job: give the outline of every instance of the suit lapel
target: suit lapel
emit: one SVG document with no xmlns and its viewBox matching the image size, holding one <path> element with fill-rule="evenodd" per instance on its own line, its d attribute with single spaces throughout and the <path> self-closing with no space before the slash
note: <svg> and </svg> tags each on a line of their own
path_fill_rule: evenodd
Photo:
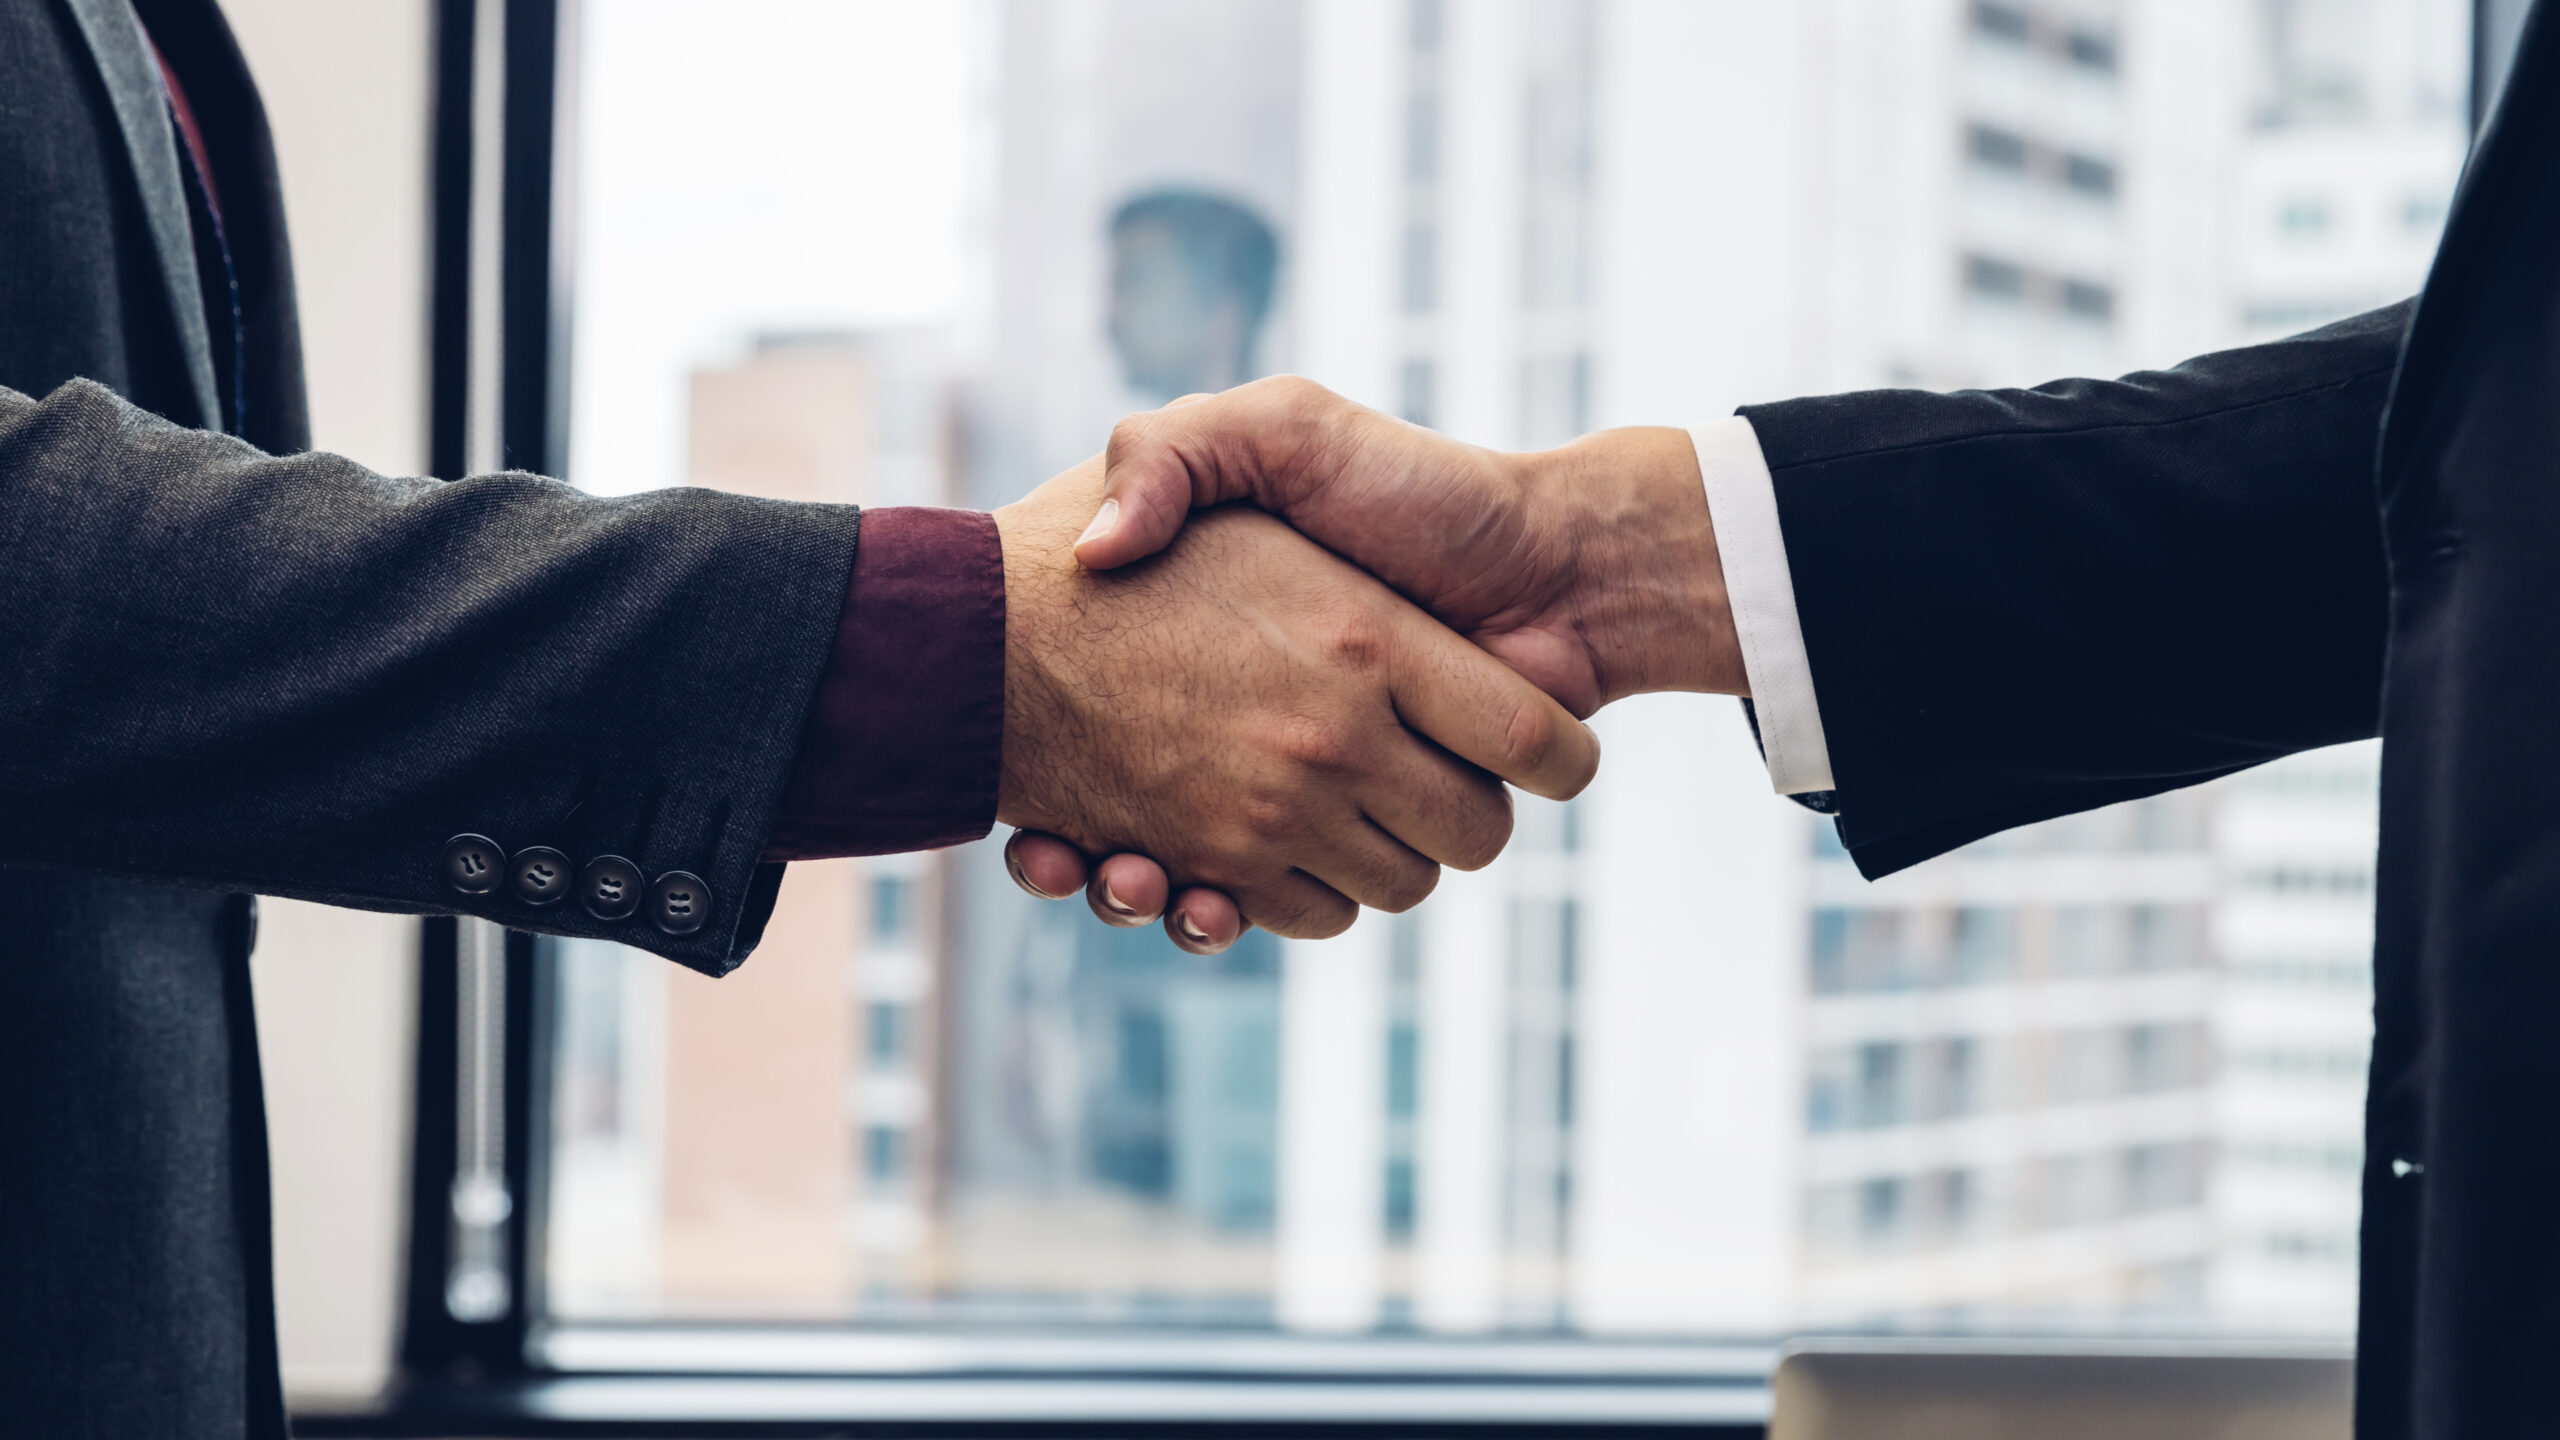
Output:
<svg viewBox="0 0 2560 1440">
<path fill-rule="evenodd" d="M 66 0 L 99 70 L 131 158 L 144 213 L 199 409 L 194 417 L 174 417 L 204 428 L 220 428 L 220 414 L 186 200 L 163 82 L 128 0 Z"/>
</svg>

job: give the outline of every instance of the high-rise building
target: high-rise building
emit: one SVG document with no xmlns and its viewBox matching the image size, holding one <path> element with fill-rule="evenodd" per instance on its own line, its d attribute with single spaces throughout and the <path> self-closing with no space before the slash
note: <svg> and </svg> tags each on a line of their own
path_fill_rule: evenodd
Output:
<svg viewBox="0 0 2560 1440">
<path fill-rule="evenodd" d="M 2363 1098 L 2371 1031 L 2371 952 L 2378 748 L 2360 745 L 2293 760 L 2227 785 L 2216 821 L 2225 882 L 2217 936 L 2224 967 L 2215 1011 L 2222 1050 L 2213 1299 L 2218 1306 L 2255 1313 L 2344 1315 L 2354 1306 Z M 2415 294 L 2447 211 L 2468 136 L 2466 7 L 2429 0 L 2263 0 L 2254 13 L 2252 109 L 2236 202 L 2239 325 L 2248 339 L 2266 338 Z"/>
<path fill-rule="evenodd" d="M 1300 969 L 1367 967 L 1389 1022 L 1391 1064 L 1420 1072 L 1418 1107 L 1388 1122 L 1391 1218 L 1374 1236 L 1388 1263 L 1356 1263 L 1361 1184 L 1283 1181 L 1281 1314 L 1333 1325 L 1410 1312 L 1425 1327 L 1550 1323 L 1650 1331 L 1942 1315 L 2171 1316 L 2342 1330 L 2350 1325 L 2364 991 L 2357 989 L 2371 845 L 2368 751 L 2302 758 L 2239 781 L 2022 829 L 1873 885 L 1859 878 L 1821 824 L 1765 794 L 1737 719 L 1721 704 L 1658 697 L 1602 717 L 1609 761 L 1554 855 L 1533 838 L 1486 877 L 1455 877 L 1415 918 L 1416 981 L 1373 939 L 1284 949 L 1284 992 Z M 1357 397 L 1490 445 L 1542 445 L 1594 424 L 1709 420 L 1745 400 L 1863 386 L 2012 384 L 2129 370 L 2321 322 L 2413 291 L 2461 154 L 2462 6 L 2439 0 L 2339 5 L 1858 0 L 1780 7 L 1560 0 L 1460 6 L 1413 0 L 1396 7 L 1310 4 L 1295 332 L 1304 369 Z M 1370 1104 L 1357 1090 L 1283 1067 L 1283 1107 Z M 1338 1124 L 1284 1125 L 1283 1174 L 1344 1168 L 1285 1139 L 1359 1133 Z M 1530 961 L 1561 908 L 1560 964 Z"/>
<path fill-rule="evenodd" d="M 552 1292 L 566 1314 L 640 1305 L 699 1312 L 835 1314 L 864 1293 L 904 1293 L 929 1278 L 930 1224 L 941 1144 L 941 994 L 946 983 L 943 865 L 930 855 L 793 864 L 752 965 L 717 982 L 605 942 L 563 941 L 553 1195 Z M 687 389 L 688 482 L 766 498 L 834 503 L 938 501 L 948 488 L 939 351 L 925 336 L 812 334 L 759 338 L 735 361 L 697 367 Z"/>
</svg>

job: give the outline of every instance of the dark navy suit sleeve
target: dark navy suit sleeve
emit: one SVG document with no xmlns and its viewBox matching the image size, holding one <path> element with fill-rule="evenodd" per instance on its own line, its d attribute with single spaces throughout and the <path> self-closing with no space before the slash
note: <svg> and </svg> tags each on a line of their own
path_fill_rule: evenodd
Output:
<svg viewBox="0 0 2560 1440">
<path fill-rule="evenodd" d="M 1837 790 L 1832 800 L 1844 843 L 1864 874 L 1877 877 L 2002 829 L 2210 779 L 2284 754 L 2376 734 L 2388 592 L 2374 485 L 2375 445 L 2410 306 L 2404 302 L 2300 336 L 2110 381 L 2066 380 L 2028 390 L 1857 393 L 1745 408 L 1769 464 Z"/>
</svg>

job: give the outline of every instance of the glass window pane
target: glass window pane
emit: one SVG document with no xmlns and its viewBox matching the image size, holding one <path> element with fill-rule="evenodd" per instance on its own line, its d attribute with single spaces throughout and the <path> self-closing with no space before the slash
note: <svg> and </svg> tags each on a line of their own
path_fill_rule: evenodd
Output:
<svg viewBox="0 0 2560 1440">
<path fill-rule="evenodd" d="M 1016 892 L 991 841 L 933 854 L 792 865 L 763 946 L 718 983 L 609 945 L 557 949 L 544 1241 L 549 1322 L 769 1318 L 1015 1333 L 1049 1327 L 1693 1338 L 1856 1325 L 2345 1333 L 2353 1323 L 2375 791 L 2370 747 L 2309 754 L 2204 786 L 2019 828 L 1871 884 L 1831 824 L 1768 795 L 1736 706 L 1659 696 L 1606 712 L 1603 777 L 1570 807 L 1523 798 L 1506 858 L 1331 943 L 1246 942 L 1210 960 Z M 1293 0 L 893 3 L 627 0 L 584 8 L 574 35 L 567 377 L 571 479 L 601 493 L 679 484 L 865 505 L 1001 505 L 1099 450 L 1121 413 L 1285 370 L 1488 447 L 1550 445 L 1598 425 L 1703 422 L 1754 399 L 1881 386 L 1997 386 L 2124 371 L 2279 335 L 2405 297 L 2421 280 L 2464 154 L 2468 5 L 2450 0 L 1699 6 L 1680 0 L 1320 6 Z"/>
</svg>

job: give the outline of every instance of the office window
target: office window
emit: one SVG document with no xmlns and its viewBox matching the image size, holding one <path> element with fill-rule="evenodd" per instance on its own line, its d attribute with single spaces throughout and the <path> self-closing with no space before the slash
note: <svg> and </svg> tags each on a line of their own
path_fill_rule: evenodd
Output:
<svg viewBox="0 0 2560 1440">
<path fill-rule="evenodd" d="M 2106 284 L 2079 279 L 2065 278 L 2060 283 L 2060 302 L 2062 310 L 2073 318 L 2103 323 L 2113 320 L 2116 306 L 2114 289 Z"/>
<path fill-rule="evenodd" d="M 2025 138 L 2011 131 L 1989 125 L 1973 124 L 1967 130 L 1967 154 L 1976 165 L 1995 171 L 2025 173 L 2029 163 L 2029 146 Z"/>
<path fill-rule="evenodd" d="M 1415 358 L 1403 361 L 1399 367 L 1398 400 L 1395 413 L 1415 424 L 1430 428 L 1437 425 L 1437 366 L 1431 359 Z"/>
<path fill-rule="evenodd" d="M 1409 314 L 1427 314 L 1437 307 L 1439 283 L 1439 239 L 1436 227 L 1426 222 L 1408 224 L 1403 231 L 1401 250 L 1400 291 L 1404 311 Z"/>
<path fill-rule="evenodd" d="M 1408 97 L 1405 178 L 1409 184 L 1426 185 L 1438 179 L 1441 164 L 1440 109 L 1437 96 L 1427 91 L 1418 91 Z"/>
<path fill-rule="evenodd" d="M 1904 1182 L 1896 1176 L 1863 1181 L 1858 1191 L 1858 1219 L 1861 1238 L 1871 1245 L 1880 1246 L 1891 1243 L 1901 1228 L 1904 1217 Z"/>
<path fill-rule="evenodd" d="M 2289 238 L 2300 240 L 2313 238 L 2326 234 L 2332 226 L 2333 214 L 2330 206 L 2323 200 L 2311 197 L 2300 197 L 2284 201 L 2278 213 L 2278 228 Z"/>
<path fill-rule="evenodd" d="M 1416 53 L 1431 53 L 1440 50 L 1445 22 L 1445 0 L 1409 0 L 1407 39 L 1410 46 Z"/>
<path fill-rule="evenodd" d="M 1969 907 L 1955 913 L 1951 943 L 1951 979 L 1957 984 L 1977 984 L 2008 977 L 2015 965 L 2015 914 L 2007 908 Z"/>
<path fill-rule="evenodd" d="M 858 1349 L 885 1334 L 994 1346 L 1092 1341 L 1133 1375 L 1180 1373 L 1196 1333 L 1315 1348 L 1350 1334 L 1479 1347 L 1660 1343 L 1689 1363 L 1724 1340 L 1811 1324 L 2344 1334 L 2354 1311 L 2353 1227 L 2371 978 L 2356 920 L 2371 903 L 2371 747 L 2297 757 L 2192 790 L 2017 828 L 1869 883 L 1831 822 L 1766 794 L 1736 704 L 1656 696 L 1605 712 L 1602 779 L 1571 806 L 1518 798 L 1512 850 L 1395 921 L 1369 915 L 1336 942 L 1246 941 L 1206 959 L 1013 891 L 993 839 L 924 856 L 792 865 L 755 957 L 718 983 L 602 944 L 545 945 L 528 1219 L 540 1343 L 680 1344 L 712 1320 L 813 1326 Z M 1559 443 L 1598 425 L 1689 422 L 1699 397 L 2016 385 L 2162 365 L 2412 290 L 2460 157 L 2461 117 L 2417 105 L 2311 106 L 2341 72 L 2461 90 L 2461 61 L 2294 37 L 2286 91 L 2255 20 L 2177 30 L 2164 9 L 1982 1 L 1941 11 L 1939 45 L 1844 44 L 1813 7 L 1695 7 L 1673 0 L 1328 8 L 1292 1 L 886 4 L 585 6 L 565 41 L 557 256 L 562 462 L 571 481 L 610 494 L 681 484 L 844 504 L 1000 506 L 1098 451 L 1123 412 L 1285 371 L 1495 450 Z M 2393 244 L 2332 249 L 2311 288 L 2282 216 L 2305 195 Z M 1790 155 L 1819 204 L 1773 206 L 1730 163 L 1744 146 Z M 2306 1188 L 2319 1214 L 2223 1216 L 2255 1175 Z M 2217 45 L 2169 84 L 2110 84 L 2177 45 Z M 1161 197 L 1143 233 L 1114 236 L 1106 220 L 1134 198 Z M 1801 105 L 1708 105 L 1775 85 Z"/>
<path fill-rule="evenodd" d="M 870 882 L 871 943 L 884 949 L 911 946 L 916 941 L 916 887 L 913 878 L 901 875 L 875 875 Z"/>
<path fill-rule="evenodd" d="M 1965 289 L 1971 297 L 1994 302 L 2023 302 L 2027 294 L 2027 273 L 2024 267 L 2014 262 L 1981 254 L 1966 255 L 1963 263 Z"/>
<path fill-rule="evenodd" d="M 2097 74 L 2112 76 L 2118 68 L 2118 49 L 2116 39 L 2112 32 L 2095 28 L 2074 27 L 2066 31 L 2063 41 L 2063 50 L 2069 61 L 2076 68 Z"/>
<path fill-rule="evenodd" d="M 2091 198 L 2112 199 L 2117 188 L 2117 171 L 2112 162 L 2094 156 L 2067 152 L 2062 157 L 2061 168 L 2063 181 L 2069 190 Z"/>
<path fill-rule="evenodd" d="M 863 1149 L 866 1178 L 875 1185 L 894 1186 L 902 1184 L 910 1178 L 912 1163 L 912 1135 L 907 1130 L 872 1124 L 863 1131 Z"/>
<path fill-rule="evenodd" d="M 2027 7 L 1998 0 L 1975 0 L 1970 11 L 1972 29 L 1977 34 L 1990 39 L 2022 45 L 2029 43 L 2033 36 L 2033 24 Z"/>
<path fill-rule="evenodd" d="M 894 1002 L 874 1001 L 867 1006 L 867 1045 L 870 1062 L 874 1067 L 885 1069 L 904 1065 L 913 1058 L 913 1012 L 910 1006 Z"/>
</svg>

